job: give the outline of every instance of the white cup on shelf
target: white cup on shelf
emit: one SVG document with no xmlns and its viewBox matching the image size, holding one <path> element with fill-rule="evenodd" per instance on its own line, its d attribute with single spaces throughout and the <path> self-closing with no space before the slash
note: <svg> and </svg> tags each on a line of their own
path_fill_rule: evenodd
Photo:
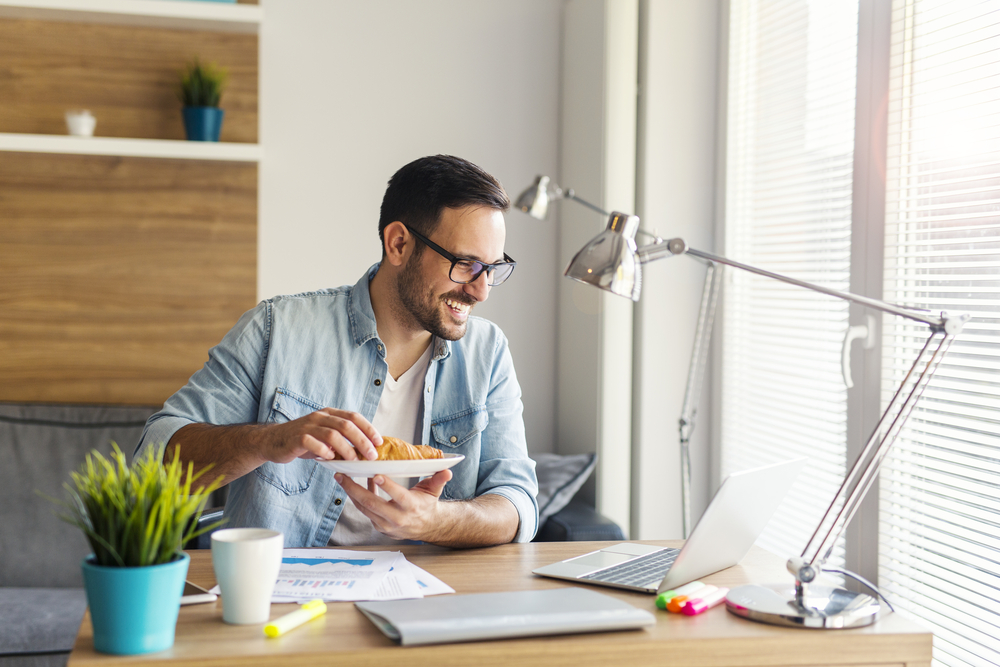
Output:
<svg viewBox="0 0 1000 667">
<path fill-rule="evenodd" d="M 232 624 L 259 624 L 269 621 L 271 599 L 281 564 L 284 543 L 282 532 L 257 528 L 236 528 L 215 531 L 211 536 L 212 561 L 217 581 L 220 587 L 223 607 L 223 621 Z"/>
<path fill-rule="evenodd" d="M 69 134 L 73 136 L 89 137 L 93 136 L 96 124 L 96 119 L 89 110 L 71 110 L 64 113 Z"/>
</svg>

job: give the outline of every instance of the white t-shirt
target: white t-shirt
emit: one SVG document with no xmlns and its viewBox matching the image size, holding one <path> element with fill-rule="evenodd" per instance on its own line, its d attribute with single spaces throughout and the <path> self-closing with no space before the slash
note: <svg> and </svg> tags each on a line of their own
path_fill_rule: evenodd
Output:
<svg viewBox="0 0 1000 667">
<path fill-rule="evenodd" d="M 416 363 L 396 380 L 387 374 L 378 406 L 372 424 L 380 434 L 400 438 L 412 443 L 419 443 L 422 433 L 423 388 L 433 344 L 429 344 L 426 350 Z M 370 520 L 361 513 L 349 498 L 344 498 L 345 506 L 329 541 L 329 546 L 350 546 L 401 543 L 377 531 Z M 353 481 L 367 487 L 368 478 L 357 478 Z"/>
</svg>

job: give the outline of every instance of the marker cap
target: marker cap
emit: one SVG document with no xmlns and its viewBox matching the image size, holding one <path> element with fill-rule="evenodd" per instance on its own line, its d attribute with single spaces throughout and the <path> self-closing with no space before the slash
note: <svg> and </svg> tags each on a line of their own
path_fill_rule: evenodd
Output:
<svg viewBox="0 0 1000 667">
<path fill-rule="evenodd" d="M 693 616 L 704 612 L 722 602 L 729 591 L 729 588 L 718 588 L 717 590 L 710 592 L 707 596 L 695 599 L 691 599 L 685 604 L 681 610 L 685 615 Z"/>
</svg>

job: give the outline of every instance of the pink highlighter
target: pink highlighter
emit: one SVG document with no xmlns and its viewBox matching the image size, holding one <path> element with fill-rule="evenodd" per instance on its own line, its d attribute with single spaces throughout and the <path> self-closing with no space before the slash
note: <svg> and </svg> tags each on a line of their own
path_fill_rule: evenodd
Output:
<svg viewBox="0 0 1000 667">
<path fill-rule="evenodd" d="M 702 585 L 704 586 L 690 592 L 686 595 L 681 595 L 673 598 L 667 605 L 667 610 L 673 613 L 680 613 L 689 600 L 706 597 L 712 592 L 716 590 L 716 587 L 712 585 Z"/>
<path fill-rule="evenodd" d="M 724 601 L 729 589 L 723 587 L 710 592 L 706 596 L 697 598 L 690 599 L 681 607 L 681 612 L 686 615 L 692 616 L 702 613 Z"/>
</svg>

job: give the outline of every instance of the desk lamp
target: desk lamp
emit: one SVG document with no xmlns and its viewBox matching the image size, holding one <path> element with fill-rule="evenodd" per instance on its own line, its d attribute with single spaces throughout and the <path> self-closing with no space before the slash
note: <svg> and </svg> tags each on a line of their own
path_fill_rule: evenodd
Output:
<svg viewBox="0 0 1000 667">
<path fill-rule="evenodd" d="M 786 584 L 741 586 L 730 591 L 725 602 L 730 612 L 753 620 L 790 627 L 831 629 L 866 626 L 878 620 L 879 601 L 871 595 L 815 583 L 832 551 L 872 485 L 887 454 L 900 433 L 940 363 L 969 316 L 913 310 L 879 300 L 828 288 L 778 274 L 686 246 L 683 239 L 656 240 L 639 248 L 634 241 L 640 218 L 619 212 L 611 212 L 606 229 L 588 243 L 574 257 L 563 275 L 637 301 L 641 290 L 641 264 L 681 254 L 744 270 L 928 325 L 929 336 L 881 416 L 876 427 L 836 493 L 800 556 L 790 558 L 786 566 L 795 579 L 794 589 Z M 719 283 L 713 270 L 706 280 L 697 338 L 706 334 L 705 319 L 714 308 Z M 853 573 L 838 571 L 856 579 L 877 593 L 876 587 Z M 696 356 L 705 353 L 705 341 L 695 341 Z M 692 358 L 691 373 L 703 373 L 705 365 L 697 366 Z M 521 208 L 523 195 L 517 199 Z"/>
</svg>

